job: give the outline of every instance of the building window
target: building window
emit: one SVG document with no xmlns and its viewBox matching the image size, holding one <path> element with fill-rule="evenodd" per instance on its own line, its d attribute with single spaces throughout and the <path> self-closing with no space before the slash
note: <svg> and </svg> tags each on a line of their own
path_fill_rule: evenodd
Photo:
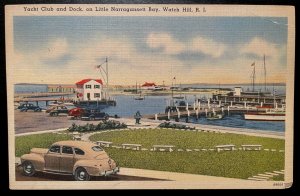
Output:
<svg viewBox="0 0 300 196">
<path fill-rule="evenodd" d="M 100 98 L 100 93 L 94 93 L 94 98 Z"/>
<path fill-rule="evenodd" d="M 100 85 L 94 85 L 95 90 L 96 89 L 100 89 Z"/>
<path fill-rule="evenodd" d="M 87 89 L 91 89 L 91 85 L 85 85 L 86 90 Z"/>
</svg>

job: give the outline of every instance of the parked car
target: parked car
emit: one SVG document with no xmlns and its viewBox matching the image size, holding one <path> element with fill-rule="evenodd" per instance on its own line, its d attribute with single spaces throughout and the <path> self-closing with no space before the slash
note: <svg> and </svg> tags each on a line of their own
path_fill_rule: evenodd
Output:
<svg viewBox="0 0 300 196">
<path fill-rule="evenodd" d="M 81 181 L 85 181 L 90 180 L 90 176 L 106 176 L 118 173 L 120 170 L 115 161 L 111 159 L 108 155 L 101 147 L 90 142 L 80 141 L 62 141 L 54 143 L 49 149 L 35 148 L 31 149 L 30 154 L 24 154 L 21 158 L 21 164 L 24 176 L 33 176 L 37 172 L 48 172 L 60 174 L 69 174 L 74 176 L 75 180 Z"/>
<path fill-rule="evenodd" d="M 82 114 L 83 116 L 84 110 L 83 108 L 74 108 L 70 110 L 69 109 L 68 116 L 70 119 L 81 119 Z"/>
<path fill-rule="evenodd" d="M 53 110 L 57 109 L 58 106 L 63 106 L 67 108 L 69 112 L 72 108 L 73 109 L 76 107 L 73 105 L 66 105 L 62 104 L 60 105 L 54 105 L 50 106 L 46 109 L 46 113 L 49 113 Z"/>
<path fill-rule="evenodd" d="M 57 107 L 55 106 L 49 106 L 45 111 L 47 113 L 51 113 L 49 112 L 53 110 Z"/>
<path fill-rule="evenodd" d="M 60 105 L 56 106 L 52 106 L 55 107 L 49 112 L 50 116 L 57 116 L 61 114 L 63 114 L 67 115 L 69 110 L 66 106 Z"/>
<path fill-rule="evenodd" d="M 35 112 L 39 112 L 43 110 L 38 106 L 36 106 L 30 103 L 23 103 L 25 104 L 20 104 L 22 105 L 18 106 L 17 110 L 18 108 L 21 112 L 25 112 L 23 111 L 27 112 L 29 110 L 33 110 Z"/>
<path fill-rule="evenodd" d="M 81 116 L 81 120 L 107 120 L 109 119 L 109 115 L 106 113 L 102 112 L 98 109 L 85 109 L 82 115 Z"/>
</svg>

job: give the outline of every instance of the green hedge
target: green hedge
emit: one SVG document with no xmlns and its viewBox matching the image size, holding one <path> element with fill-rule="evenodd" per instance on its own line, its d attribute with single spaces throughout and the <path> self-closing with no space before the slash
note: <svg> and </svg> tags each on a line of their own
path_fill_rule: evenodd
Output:
<svg viewBox="0 0 300 196">
<path fill-rule="evenodd" d="M 166 128 L 181 129 L 188 129 L 192 130 L 196 128 L 194 126 L 193 128 L 185 125 L 172 123 L 170 122 L 163 122 L 165 123 L 161 123 L 158 127 L 162 128 Z"/>
<path fill-rule="evenodd" d="M 76 125 L 74 122 L 68 129 L 68 131 L 73 132 L 85 132 L 98 131 L 112 129 L 118 129 L 127 128 L 127 125 L 123 123 L 118 122 L 120 121 L 108 120 L 110 121 L 106 121 L 100 122 L 100 123 L 96 125 L 87 123 L 87 124 L 82 126 L 80 125 Z"/>
</svg>

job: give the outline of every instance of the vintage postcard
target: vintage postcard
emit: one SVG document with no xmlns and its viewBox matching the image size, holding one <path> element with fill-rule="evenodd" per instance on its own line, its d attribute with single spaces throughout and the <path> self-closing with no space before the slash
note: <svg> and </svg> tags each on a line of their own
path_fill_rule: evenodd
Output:
<svg viewBox="0 0 300 196">
<path fill-rule="evenodd" d="M 10 189 L 249 189 L 282 189 L 291 187 L 293 182 L 293 148 L 295 28 L 295 7 L 287 6 L 174 5 L 154 4 L 129 5 L 40 4 L 36 5 L 10 5 L 5 7 L 7 78 L 10 184 Z"/>
</svg>

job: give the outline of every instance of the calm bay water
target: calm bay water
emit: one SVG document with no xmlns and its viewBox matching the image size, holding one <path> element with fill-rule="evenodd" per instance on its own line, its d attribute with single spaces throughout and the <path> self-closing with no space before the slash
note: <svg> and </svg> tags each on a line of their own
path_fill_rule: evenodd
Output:
<svg viewBox="0 0 300 196">
<path fill-rule="evenodd" d="M 106 112 L 111 115 L 117 114 L 118 115 L 124 117 L 133 117 L 136 112 L 140 110 L 141 115 L 146 114 L 164 113 L 165 109 L 169 104 L 170 96 L 146 96 L 144 100 L 134 100 L 134 96 L 119 95 L 118 96 L 114 96 L 118 104 L 114 107 L 109 107 L 102 109 Z M 195 99 L 195 95 L 187 95 L 186 97 L 187 101 L 189 104 L 193 104 Z M 204 94 L 200 96 L 196 96 L 199 98 L 203 96 L 209 97 L 212 96 L 208 94 Z"/>
</svg>

